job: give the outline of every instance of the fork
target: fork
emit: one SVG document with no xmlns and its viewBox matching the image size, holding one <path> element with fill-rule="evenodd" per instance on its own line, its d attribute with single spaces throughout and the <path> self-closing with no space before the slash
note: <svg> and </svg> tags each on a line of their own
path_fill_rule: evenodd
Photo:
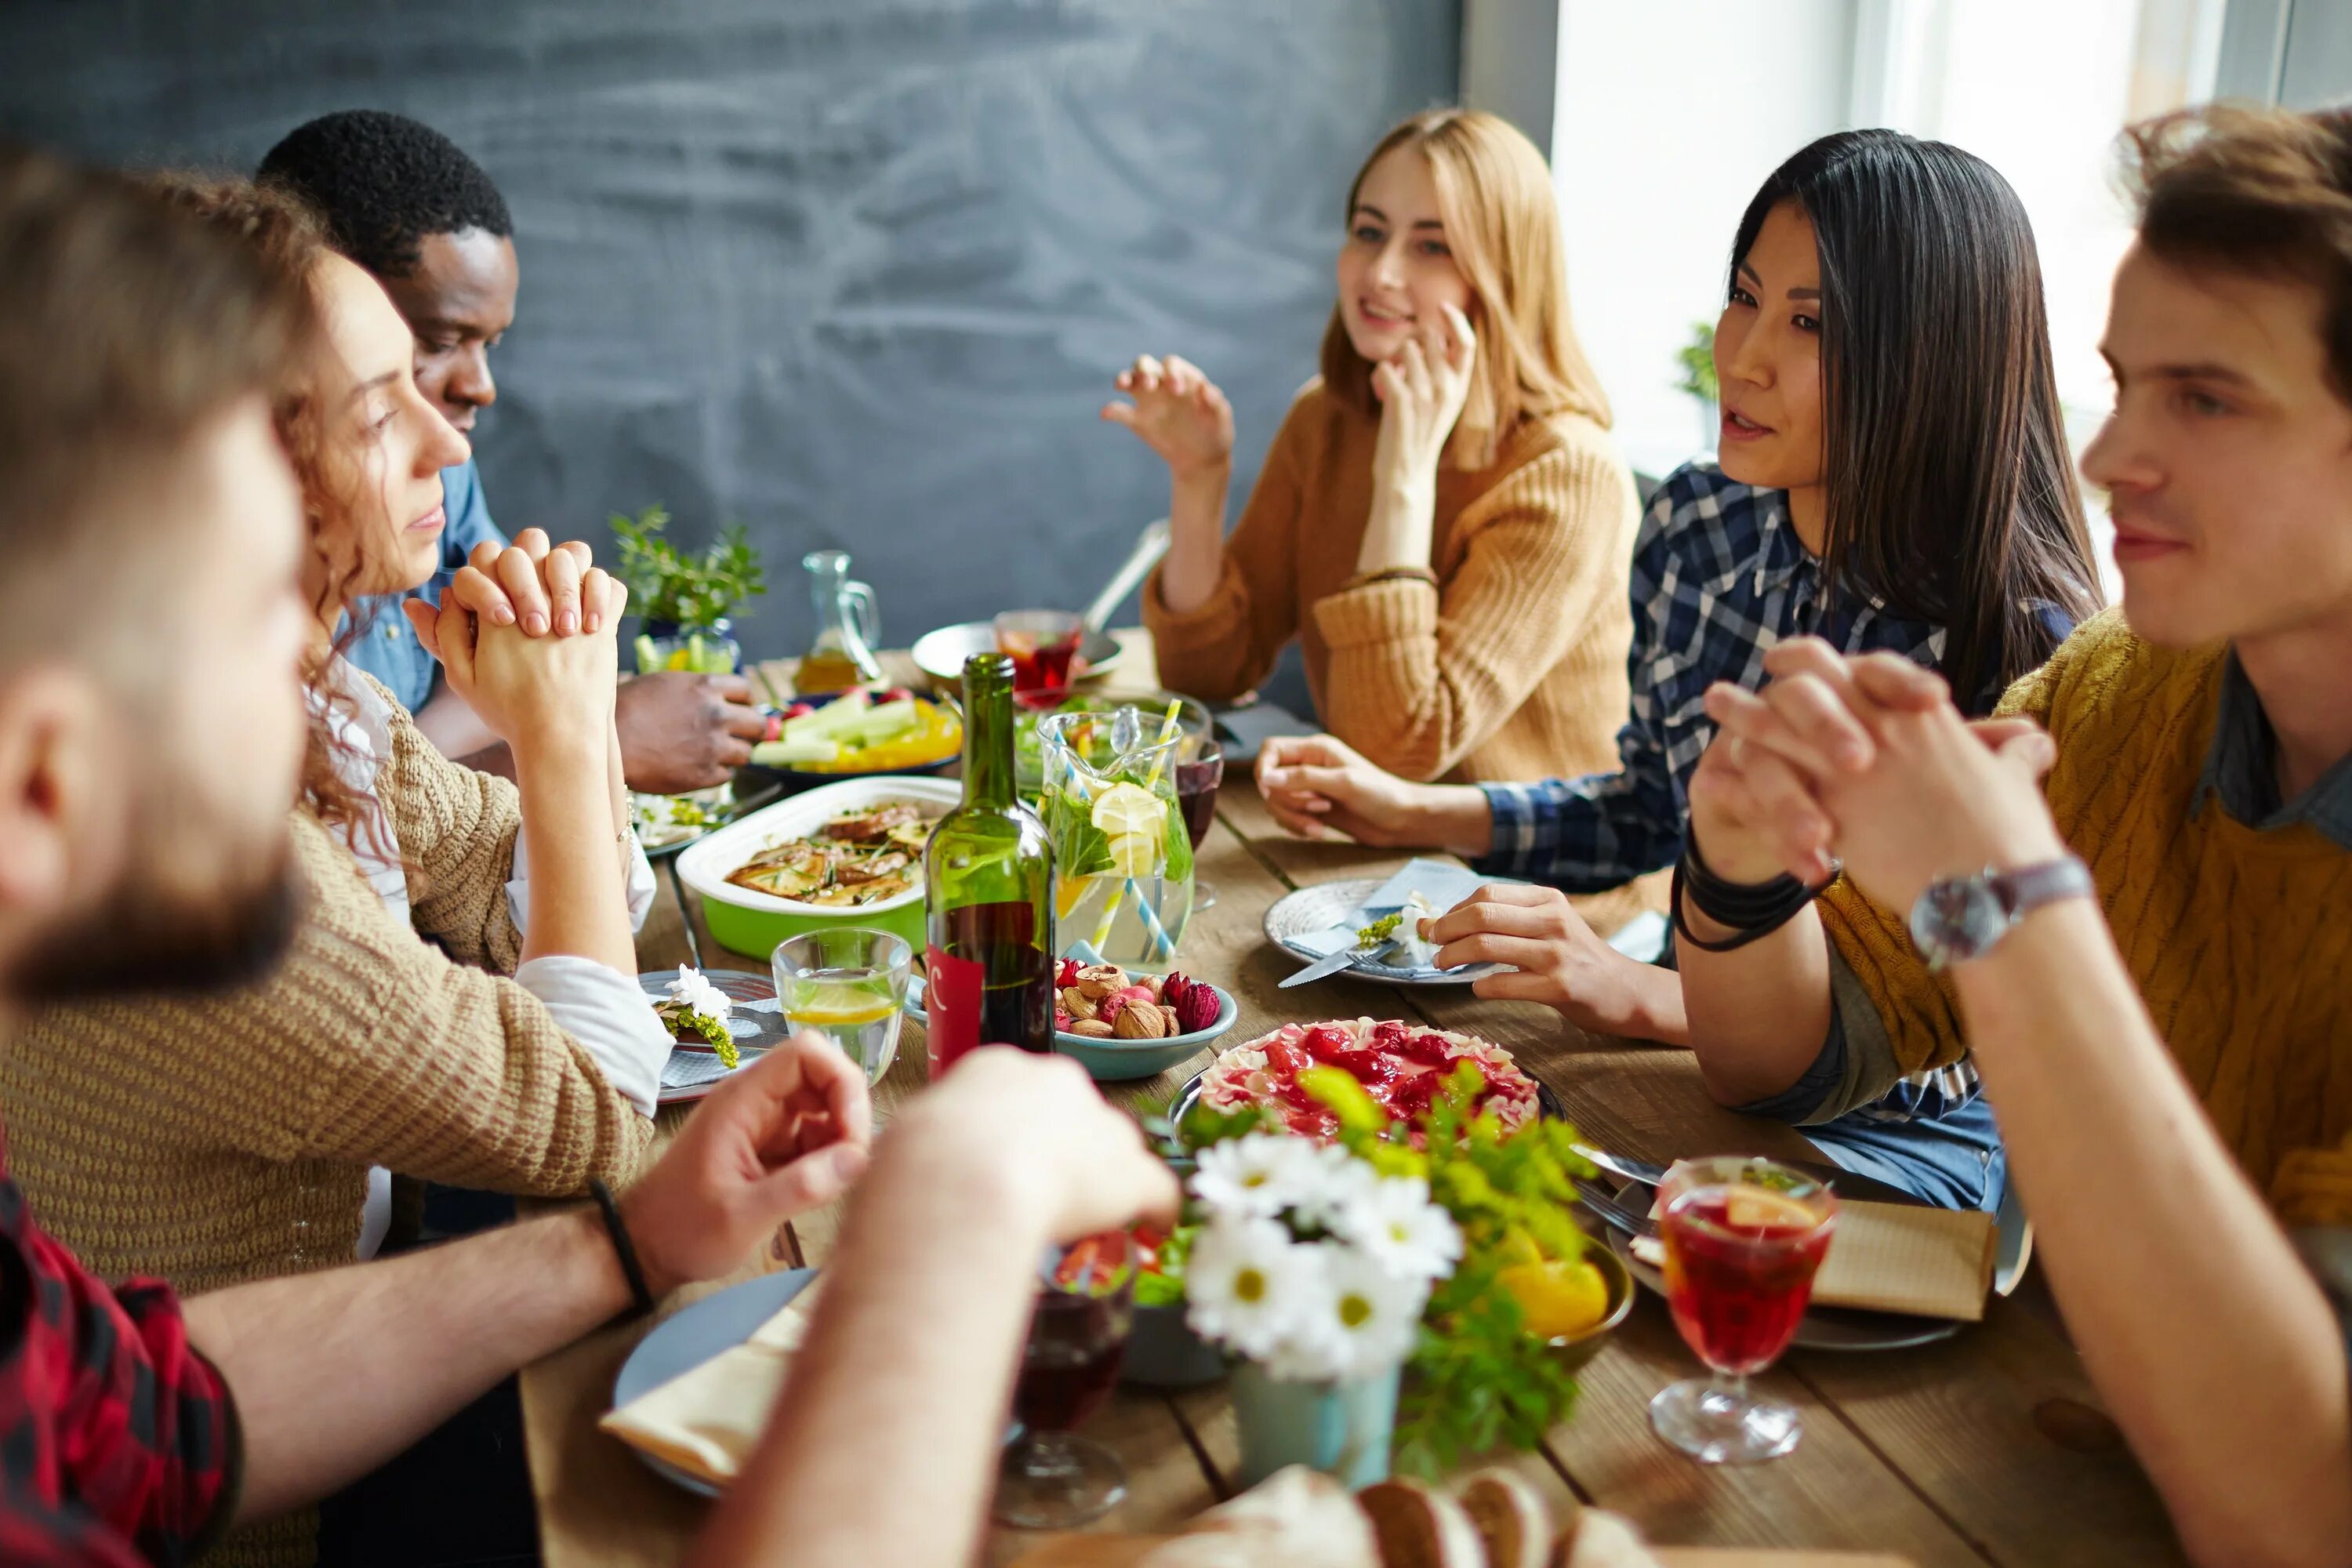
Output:
<svg viewBox="0 0 2352 1568">
<path fill-rule="evenodd" d="M 1656 1222 L 1646 1213 L 1624 1203 L 1600 1184 L 1585 1178 L 1574 1178 L 1574 1184 L 1580 1198 L 1595 1215 L 1610 1226 L 1635 1237 L 1657 1238 L 1659 1232 Z"/>
</svg>

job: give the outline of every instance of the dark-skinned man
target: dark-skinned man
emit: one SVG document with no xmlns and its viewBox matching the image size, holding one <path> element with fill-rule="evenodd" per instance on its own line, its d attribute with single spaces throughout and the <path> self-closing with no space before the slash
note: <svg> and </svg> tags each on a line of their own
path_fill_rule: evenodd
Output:
<svg viewBox="0 0 2352 1568">
<path fill-rule="evenodd" d="M 416 385 L 458 431 L 469 433 L 498 395 L 488 355 L 514 321 L 520 274 L 508 207 L 485 170 L 445 136 L 412 119 L 381 110 L 348 110 L 322 116 L 292 131 L 263 158 L 258 177 L 292 188 L 321 211 L 338 248 L 377 278 L 415 333 Z M 617 721 L 627 783 L 635 790 L 665 795 L 716 785 L 744 762 L 767 724 L 742 678 L 676 673 L 645 676 L 622 683 L 617 699 Z M 444 753 L 487 771 L 511 773 L 504 748 L 445 682 L 394 601 L 376 605 L 347 658 L 388 686 Z M 432 602 L 477 542 L 507 542 L 492 521 L 472 460 L 445 473 L 444 575 L 418 594 Z"/>
</svg>

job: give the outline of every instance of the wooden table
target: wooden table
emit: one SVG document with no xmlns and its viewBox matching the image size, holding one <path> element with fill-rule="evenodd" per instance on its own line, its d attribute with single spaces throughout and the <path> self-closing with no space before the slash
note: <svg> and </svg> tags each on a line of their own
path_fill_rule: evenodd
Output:
<svg viewBox="0 0 2352 1568">
<path fill-rule="evenodd" d="M 1920 1564 L 2166 1563 L 2184 1561 L 2155 1494 L 2126 1448 L 2032 1282 L 1952 1341 L 1924 1349 L 1867 1355 L 1795 1352 L 1759 1384 L 1805 1412 L 1805 1441 L 1792 1456 L 1758 1468 L 1701 1468 L 1664 1446 L 1648 1428 L 1646 1405 L 1659 1387 L 1698 1370 L 1659 1302 L 1647 1297 L 1583 1374 L 1579 1405 L 1537 1452 L 1502 1458 L 1542 1488 L 1627 1513 L 1658 1543 L 1880 1549 Z M 1240 1003 L 1234 1042 L 1299 1018 L 1360 1016 L 1415 1017 L 1498 1041 L 1559 1095 L 1572 1120 L 1604 1147 L 1651 1160 L 1723 1152 L 1805 1153 L 1790 1129 L 1736 1116 L 1709 1101 L 1686 1053 L 1583 1035 L 1541 1006 L 1479 1001 L 1462 990 L 1402 990 L 1341 977 L 1293 994 L 1276 988 L 1296 965 L 1263 940 L 1263 912 L 1291 889 L 1343 877 L 1387 875 L 1407 856 L 1289 839 L 1276 827 L 1245 778 L 1230 779 L 1196 870 L 1221 896 L 1183 937 L 1183 967 L 1225 985 Z M 624 1447 L 595 1431 L 620 1363 L 645 1330 L 625 1325 L 603 1331 L 525 1370 L 521 1395 L 544 1556 L 551 1568 L 633 1568 L 675 1563 L 708 1506 L 657 1479 Z M 1223 1385 L 1170 1394 L 1123 1388 L 1086 1430 L 1119 1451 L 1129 1471 L 1129 1496 L 1102 1527 L 1141 1531 L 1171 1528 L 1228 1493 L 1239 1454 L 1234 1415 Z M 691 922 L 712 965 L 761 969 L 761 961 L 729 958 L 667 887 L 638 943 L 645 969 L 682 963 Z M 835 1214 L 803 1215 L 740 1274 L 823 1260 L 831 1247 Z M 921 1035 L 911 1026 L 876 1098 L 881 1117 L 924 1086 Z M 1208 1058 L 1206 1053 L 1155 1081 L 1108 1088 L 1117 1102 L 1156 1107 Z M 986 1561 L 1005 1563 L 1032 1542 L 1018 1531 L 994 1531 Z M 1123 686 L 1150 685 L 1148 643 L 1119 676 Z M 719 1287 L 679 1292 L 673 1308 Z"/>
</svg>

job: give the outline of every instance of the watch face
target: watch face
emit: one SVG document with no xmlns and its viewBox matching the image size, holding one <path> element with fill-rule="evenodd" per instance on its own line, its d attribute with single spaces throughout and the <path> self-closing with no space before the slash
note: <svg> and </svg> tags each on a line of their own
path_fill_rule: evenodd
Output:
<svg viewBox="0 0 2352 1568">
<path fill-rule="evenodd" d="M 1914 906 L 1909 921 L 1915 943 L 1930 961 L 1938 964 L 1967 960 L 1986 949 L 2006 931 L 2010 918 L 1998 893 L 1983 877 L 1952 878 L 1929 885 Z"/>
</svg>

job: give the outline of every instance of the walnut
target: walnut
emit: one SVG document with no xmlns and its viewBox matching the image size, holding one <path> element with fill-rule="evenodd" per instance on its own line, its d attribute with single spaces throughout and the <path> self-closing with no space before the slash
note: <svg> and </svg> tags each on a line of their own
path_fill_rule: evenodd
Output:
<svg viewBox="0 0 2352 1568">
<path fill-rule="evenodd" d="M 1165 1037 L 1167 1021 L 1158 1006 L 1131 1004 L 1120 1012 L 1115 1023 L 1114 1031 L 1117 1037 L 1123 1039 L 1153 1039 Z"/>
<path fill-rule="evenodd" d="M 1059 994 L 1062 1008 L 1076 1019 L 1088 1021 L 1097 1019 L 1098 1012 L 1095 998 L 1089 996 L 1078 986 L 1074 985 L 1062 990 Z"/>
<path fill-rule="evenodd" d="M 1083 968 L 1077 973 L 1076 988 L 1091 999 L 1098 1000 L 1126 987 L 1129 983 L 1124 972 L 1115 965 L 1094 965 Z"/>
<path fill-rule="evenodd" d="M 1093 1017 L 1076 1019 L 1066 1032 L 1074 1036 L 1096 1039 L 1112 1038 L 1114 1033 L 1113 1026 Z"/>
<path fill-rule="evenodd" d="M 1163 1037 L 1174 1037 L 1185 1032 L 1174 1007 L 1162 1004 L 1157 1009 L 1163 1018 L 1164 1026 L 1162 1032 Z"/>
</svg>

